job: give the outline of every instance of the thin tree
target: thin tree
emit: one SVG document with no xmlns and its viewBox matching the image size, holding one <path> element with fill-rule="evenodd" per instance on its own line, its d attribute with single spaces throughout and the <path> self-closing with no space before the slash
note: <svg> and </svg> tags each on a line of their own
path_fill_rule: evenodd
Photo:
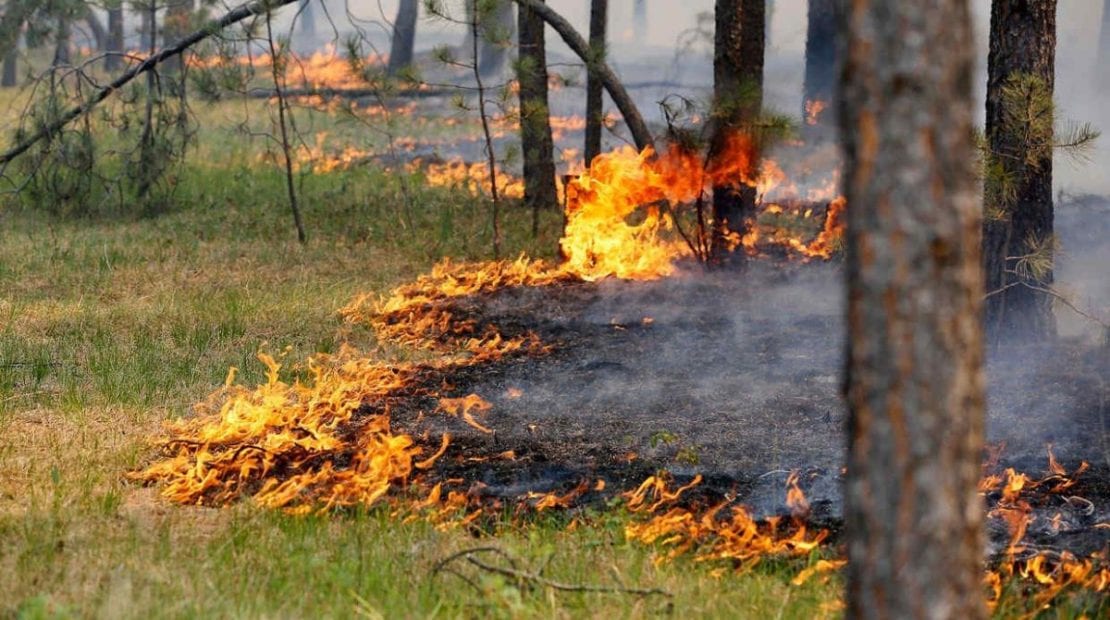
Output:
<svg viewBox="0 0 1110 620">
<path fill-rule="evenodd" d="M 18 44 L 12 46 L 11 50 L 3 57 L 2 73 L 0 73 L 0 87 L 13 87 L 17 85 L 17 81 L 18 67 L 17 63 L 18 55 Z"/>
<path fill-rule="evenodd" d="M 595 71 L 589 71 L 587 79 L 587 97 L 584 160 L 588 164 L 601 153 L 603 115 L 603 86 Z M 608 16 L 608 0 L 591 0 L 589 39 L 591 62 L 604 62 L 606 55 L 606 36 Z"/>
<path fill-rule="evenodd" d="M 518 14 L 519 52 L 518 68 L 520 121 L 523 158 L 524 204 L 532 210 L 532 237 L 538 236 L 539 216 L 540 210 L 558 205 L 553 154 L 554 147 L 550 122 L 544 22 L 535 12 L 525 7 L 521 7 Z"/>
<path fill-rule="evenodd" d="M 1098 81 L 1097 85 L 1102 92 L 1110 91 L 1110 57 L 1110 0 L 1105 0 L 1103 6 L 1098 56 L 1095 68 L 1095 74 Z"/>
<path fill-rule="evenodd" d="M 166 10 L 163 22 L 163 46 L 168 47 L 182 38 L 188 33 L 191 17 L 196 7 L 196 0 L 168 0 L 165 4 Z M 168 73 L 175 74 L 181 71 L 183 67 L 182 58 L 178 56 L 167 61 L 165 69 Z"/>
<path fill-rule="evenodd" d="M 989 159 L 985 181 L 985 216 L 983 232 L 983 256 L 987 290 L 986 323 L 993 337 L 1008 332 L 1035 339 L 1054 336 L 1055 326 L 1052 310 L 1053 297 L 1047 290 L 1053 282 L 1053 199 L 1052 195 L 1054 123 L 1053 101 L 1056 39 L 1056 0 L 994 0 L 992 5 L 986 107 L 986 138 Z"/>
<path fill-rule="evenodd" d="M 486 107 L 487 103 L 486 90 L 482 78 L 479 40 L 481 36 L 481 25 L 483 12 L 478 0 L 467 0 L 471 47 L 472 69 L 478 97 L 478 110 L 483 132 L 487 161 L 491 199 L 492 250 L 495 259 L 499 259 L 501 252 L 500 199 L 497 183 L 496 155 Z"/>
<path fill-rule="evenodd" d="M 980 587 L 982 552 L 982 499 L 977 495 L 984 422 L 984 388 L 980 313 L 983 295 L 979 239 L 981 213 L 974 167 L 972 86 L 974 49 L 968 0 L 854 0 L 846 13 L 847 43 L 840 101 L 841 132 L 846 159 L 848 330 L 846 395 L 850 414 L 845 510 L 847 549 L 847 618 L 983 618 L 986 612 Z"/>
<path fill-rule="evenodd" d="M 807 16 L 807 35 L 805 53 L 805 62 L 803 106 L 802 112 L 806 128 L 815 127 L 824 128 L 833 125 L 829 120 L 835 118 L 835 113 L 829 107 L 833 103 L 836 78 L 838 18 L 837 11 L 840 4 L 837 0 L 809 0 Z M 808 134 L 819 133 L 807 130 Z"/>
<path fill-rule="evenodd" d="M 108 6 L 108 29 L 106 47 L 105 69 L 110 72 L 117 71 L 122 65 L 122 54 L 124 50 L 124 18 L 122 0 L 117 0 Z"/>
<path fill-rule="evenodd" d="M 761 110 L 765 45 L 765 0 L 717 0 L 715 5 L 713 135 L 709 156 L 711 161 L 723 155 L 730 136 L 736 132 L 750 130 Z M 749 219 L 754 215 L 756 196 L 755 187 L 740 183 L 735 183 L 713 187 L 714 253 L 718 260 L 724 257 L 730 239 L 745 234 Z"/>
<path fill-rule="evenodd" d="M 466 53 L 477 43 L 480 47 L 478 57 L 478 69 L 485 78 L 496 76 L 504 69 L 508 56 L 508 48 L 514 34 L 513 0 L 466 0 L 466 23 L 478 22 L 478 28 L 468 28 L 464 46 Z"/>
<path fill-rule="evenodd" d="M 301 244 L 305 244 L 307 240 L 306 234 L 302 220 L 294 182 L 292 147 L 288 129 L 289 119 L 288 100 L 285 94 L 287 55 L 280 45 L 275 42 L 272 27 L 272 12 L 266 12 L 265 19 L 267 40 L 270 57 L 271 75 L 274 85 L 278 106 L 279 144 L 282 149 L 287 195 L 298 239 Z"/>
<path fill-rule="evenodd" d="M 58 67 L 68 65 L 71 59 L 71 18 L 64 9 L 61 14 L 57 17 L 55 36 L 55 41 L 56 45 L 52 63 L 53 67 Z"/>
<path fill-rule="evenodd" d="M 419 9 L 419 0 L 400 0 L 398 11 L 393 23 L 393 28 L 390 53 L 387 70 L 389 75 L 395 75 L 412 64 L 414 53 L 415 35 Z"/>
</svg>

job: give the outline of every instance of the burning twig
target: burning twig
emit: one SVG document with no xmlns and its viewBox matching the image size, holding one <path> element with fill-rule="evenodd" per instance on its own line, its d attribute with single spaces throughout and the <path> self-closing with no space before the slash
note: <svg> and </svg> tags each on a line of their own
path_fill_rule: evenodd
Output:
<svg viewBox="0 0 1110 620">
<path fill-rule="evenodd" d="M 673 594 L 660 588 L 639 588 L 620 586 L 610 586 L 587 584 L 570 584 L 552 580 L 541 575 L 542 571 L 534 572 L 520 569 L 515 559 L 508 553 L 496 547 L 478 547 L 459 551 L 438 562 L 432 570 L 433 576 L 441 572 L 447 572 L 458 576 L 476 588 L 475 583 L 456 570 L 452 569 L 450 565 L 460 559 L 464 559 L 471 565 L 483 571 L 496 574 L 513 579 L 518 588 L 523 589 L 527 586 L 540 586 L 544 588 L 565 592 L 623 594 L 645 597 L 650 596 L 661 596 L 672 599 Z M 492 554 L 500 557 L 508 563 L 509 567 L 494 565 L 478 558 L 483 554 Z"/>
</svg>

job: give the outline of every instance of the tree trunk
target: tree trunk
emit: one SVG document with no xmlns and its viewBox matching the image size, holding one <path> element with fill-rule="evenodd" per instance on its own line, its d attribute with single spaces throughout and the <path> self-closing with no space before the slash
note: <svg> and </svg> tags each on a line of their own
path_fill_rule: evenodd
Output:
<svg viewBox="0 0 1110 620">
<path fill-rule="evenodd" d="M 761 110 L 764 62 L 765 0 L 716 0 L 715 10 L 713 136 L 710 152 L 711 161 L 724 154 L 729 137 L 737 132 L 750 131 Z M 736 179 L 737 184 L 729 186 L 714 186 L 713 191 L 713 216 L 714 224 L 713 253 L 718 260 L 723 259 L 731 237 L 744 235 L 755 210 L 756 191 L 754 187 L 741 183 Z M 756 165 L 757 157 L 751 157 L 751 165 Z M 737 252 L 734 257 L 742 258 L 742 252 Z"/>
<path fill-rule="evenodd" d="M 419 6 L 418 0 L 401 0 L 396 17 L 394 21 L 390 55 L 388 63 L 388 75 L 394 75 L 411 65 L 414 55 L 414 45 Z"/>
<path fill-rule="evenodd" d="M 169 47 L 190 32 L 190 23 L 192 15 L 196 7 L 196 0 L 169 0 L 165 3 L 166 11 L 163 21 L 163 47 Z M 183 66 L 180 56 L 167 61 L 165 71 L 171 75 L 179 73 Z"/>
<path fill-rule="evenodd" d="M 69 65 L 71 60 L 70 48 L 71 38 L 71 25 L 68 17 L 60 17 L 57 22 L 57 28 L 55 40 L 56 46 L 52 64 L 55 67 Z"/>
<path fill-rule="evenodd" d="M 479 71 L 483 77 L 495 76 L 501 73 L 505 67 L 509 49 L 514 33 L 513 0 L 494 0 L 493 4 L 483 8 L 483 14 L 479 16 L 480 26 L 480 48 L 477 61 Z M 476 2 L 480 6 L 490 4 L 479 0 L 467 0 L 468 10 L 472 10 Z"/>
<path fill-rule="evenodd" d="M 17 85 L 17 54 L 14 50 L 4 57 L 3 62 L 2 75 L 0 75 L 0 87 L 13 87 Z"/>
<path fill-rule="evenodd" d="M 589 72 L 587 82 L 587 97 L 584 160 L 587 166 L 601 151 L 603 115 L 603 85 L 595 72 Z M 605 57 L 608 5 L 608 0 L 591 0 L 589 41 L 592 61 L 604 61 Z"/>
<path fill-rule="evenodd" d="M 107 41 L 108 37 L 106 29 L 95 12 L 90 7 L 86 7 L 86 11 L 83 18 L 89 28 L 90 33 L 92 36 L 96 51 L 104 51 L 107 46 Z"/>
<path fill-rule="evenodd" d="M 634 36 L 637 41 L 644 42 L 647 34 L 648 22 L 648 16 L 646 0 L 635 0 L 633 12 L 633 30 Z"/>
<path fill-rule="evenodd" d="M 834 103 L 836 79 L 837 49 L 837 10 L 840 0 L 809 0 L 808 4 L 803 106 L 802 112 L 807 139 L 819 139 L 831 137 L 829 129 L 834 127 L 835 111 L 830 108 Z"/>
<path fill-rule="evenodd" d="M 1110 0 L 1105 0 L 1103 8 L 1098 56 L 1095 68 L 1095 75 L 1099 89 L 1104 93 L 1110 91 Z"/>
<path fill-rule="evenodd" d="M 122 54 L 124 46 L 124 24 L 122 3 L 116 6 L 108 8 L 108 29 L 107 46 L 106 51 L 108 54 L 105 59 L 105 69 L 110 72 L 118 71 L 122 64 Z"/>
<path fill-rule="evenodd" d="M 845 494 L 848 618 L 985 618 L 982 588 L 982 500 L 977 494 L 984 421 L 984 388 L 980 313 L 983 294 L 979 239 L 981 214 L 974 171 L 972 91 L 974 47 L 968 0 L 899 1 L 854 0 L 846 12 L 847 44 L 840 102 L 841 133 L 846 157 L 848 328 L 846 397 L 849 407 L 849 450 Z"/>
<path fill-rule="evenodd" d="M 533 211 L 533 236 L 538 235 L 538 215 L 541 208 L 550 208 L 558 205 L 553 156 L 553 144 L 548 103 L 548 75 L 546 65 L 544 22 L 536 13 L 525 7 L 520 7 L 518 19 L 519 45 L 519 65 L 518 69 L 521 137 L 523 155 L 524 205 Z"/>
<path fill-rule="evenodd" d="M 315 2 L 318 0 L 302 0 L 301 5 L 299 19 L 299 34 L 310 39 L 314 38 L 316 34 L 316 13 Z M 403 4 L 409 0 L 401 0 Z"/>
<path fill-rule="evenodd" d="M 1025 338 L 1042 339 L 1055 335 L 1052 296 L 1042 290 L 1053 283 L 1051 239 L 1053 235 L 1052 148 L 1038 148 L 1030 143 L 1030 135 L 1047 131 L 1049 135 L 1032 140 L 1052 144 L 1050 117 L 1047 125 L 1030 123 L 1024 111 L 1027 102 L 1009 101 L 1009 108 L 1021 103 L 1022 113 L 1007 109 L 1005 90 L 1016 79 L 1034 77 L 1038 93 L 1029 100 L 1042 99 L 1050 106 L 1053 94 L 1056 35 L 1056 0 L 995 0 L 992 5 L 986 112 L 986 131 L 992 164 L 1000 171 L 986 174 L 986 215 L 983 234 L 983 256 L 988 296 L 985 316 L 989 334 L 993 339 L 1011 333 Z M 1031 273 L 1025 268 L 1031 263 L 1018 259 L 1035 252 L 1048 268 Z"/>
</svg>

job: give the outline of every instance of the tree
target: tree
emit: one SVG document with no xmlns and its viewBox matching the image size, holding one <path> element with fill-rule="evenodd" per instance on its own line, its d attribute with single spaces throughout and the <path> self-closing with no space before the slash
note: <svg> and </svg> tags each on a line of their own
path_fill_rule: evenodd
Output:
<svg viewBox="0 0 1110 620">
<path fill-rule="evenodd" d="M 387 70 L 390 75 L 395 75 L 412 64 L 414 53 L 414 44 L 419 7 L 418 0 L 401 0 L 396 17 L 393 24 L 393 33 L 391 43 L 391 50 Z"/>
<path fill-rule="evenodd" d="M 163 46 L 167 47 L 178 41 L 190 31 L 190 23 L 192 15 L 196 8 L 196 0 L 168 0 L 165 2 L 166 12 L 163 21 Z M 176 57 L 166 62 L 166 71 L 173 73 L 179 72 L 183 66 L 181 57 Z"/>
<path fill-rule="evenodd" d="M 105 69 L 110 72 L 118 70 L 122 64 L 122 57 L 124 42 L 124 19 L 122 2 L 117 2 L 108 6 L 108 29 L 106 47 Z"/>
<path fill-rule="evenodd" d="M 730 136 L 738 131 L 750 131 L 762 107 L 765 27 L 765 0 L 717 0 L 715 8 L 713 134 L 709 157 L 711 161 L 724 153 Z M 714 253 L 718 260 L 724 257 L 729 237 L 745 234 L 748 220 L 754 215 L 756 196 L 755 188 L 746 184 L 731 184 L 713 187 Z"/>
<path fill-rule="evenodd" d="M 553 140 L 551 131 L 548 98 L 548 75 L 546 65 L 544 22 L 534 11 L 522 6 L 518 16 L 519 48 L 518 70 L 521 138 L 523 155 L 524 205 L 533 211 L 533 236 L 538 235 L 538 216 L 540 209 L 558 205 L 553 156 Z"/>
<path fill-rule="evenodd" d="M 70 64 L 71 56 L 70 50 L 71 40 L 71 24 L 70 17 L 66 11 L 62 11 L 60 15 L 56 18 L 55 41 L 55 50 L 52 63 L 54 67 L 64 66 Z"/>
<path fill-rule="evenodd" d="M 2 74 L 0 74 L 0 87 L 13 87 L 17 85 L 17 73 L 18 45 L 14 45 L 10 51 L 3 57 L 3 61 Z"/>
<path fill-rule="evenodd" d="M 1056 0 L 994 0 L 992 5 L 986 110 L 987 171 L 985 181 L 985 215 L 983 233 L 983 256 L 987 290 L 986 323 L 992 336 L 1014 332 L 1028 338 L 1050 338 L 1055 332 L 1051 295 L 1046 291 L 1053 281 L 1053 200 L 1052 193 L 1054 125 L 1053 101 L 1056 35 Z"/>
<path fill-rule="evenodd" d="M 316 15 L 315 0 L 302 0 L 299 12 L 299 30 L 301 35 L 310 39 L 314 38 L 316 34 Z M 409 0 L 402 0 L 402 4 L 407 1 Z"/>
<path fill-rule="evenodd" d="M 1096 78 L 1098 81 L 1097 85 L 1102 92 L 1110 91 L 1110 75 L 1108 75 L 1107 68 L 1110 67 L 1110 0 L 1104 0 L 1098 54 L 1096 65 Z"/>
<path fill-rule="evenodd" d="M 603 114 L 603 86 L 595 71 L 588 73 L 584 160 L 587 165 L 601 152 Z M 608 0 L 591 0 L 589 43 L 592 62 L 604 61 L 606 54 L 606 38 L 608 7 Z"/>
<path fill-rule="evenodd" d="M 805 63 L 803 107 L 802 113 L 807 127 L 827 128 L 831 125 L 828 119 L 835 118 L 835 113 L 827 107 L 833 103 L 836 79 L 837 47 L 837 16 L 838 0 L 809 0 L 807 16 L 807 35 L 805 53 Z M 811 134 L 816 132 L 806 131 Z"/>
<path fill-rule="evenodd" d="M 848 331 L 846 396 L 849 408 L 849 452 L 845 496 L 847 557 L 847 618 L 983 618 L 982 571 L 982 500 L 977 494 L 984 423 L 984 388 L 980 313 L 983 295 L 979 239 L 981 213 L 974 167 L 972 84 L 974 73 L 971 19 L 967 0 L 854 0 L 846 12 L 847 42 L 840 99 L 841 134 L 846 158 Z"/>
<path fill-rule="evenodd" d="M 501 72 L 505 66 L 508 55 L 508 47 L 514 33 L 513 0 L 465 0 L 466 18 L 468 24 L 477 19 L 479 26 L 480 47 L 478 57 L 478 69 L 483 77 L 494 76 Z M 474 36 L 473 29 L 468 29 L 467 37 L 464 43 L 464 48 L 469 54 Z"/>
</svg>

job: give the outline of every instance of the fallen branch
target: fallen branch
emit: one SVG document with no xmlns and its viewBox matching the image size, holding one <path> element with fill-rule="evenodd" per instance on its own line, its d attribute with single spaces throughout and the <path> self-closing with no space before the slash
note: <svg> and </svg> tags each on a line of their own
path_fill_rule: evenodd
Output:
<svg viewBox="0 0 1110 620">
<path fill-rule="evenodd" d="M 567 20 L 546 4 L 537 0 L 515 0 L 518 4 L 531 10 L 555 30 L 574 53 L 586 63 L 587 70 L 600 80 L 621 113 L 638 149 L 642 150 L 654 144 L 654 139 L 630 95 L 612 70 L 604 61 L 594 59 L 589 45 Z"/>
<path fill-rule="evenodd" d="M 463 559 L 480 570 L 512 578 L 520 585 L 530 584 L 565 592 L 626 594 L 644 596 L 658 595 L 669 598 L 673 596 L 670 592 L 657 588 L 631 588 L 620 586 L 605 586 L 586 584 L 568 584 L 548 579 L 539 574 L 517 568 L 515 560 L 509 554 L 495 547 L 477 547 L 457 552 L 438 562 L 433 570 L 433 574 L 441 572 L 448 572 L 457 576 L 472 584 L 474 583 L 448 565 L 459 559 Z M 487 563 L 475 557 L 483 553 L 494 554 L 502 557 L 509 563 L 510 567 L 499 566 Z"/>
<path fill-rule="evenodd" d="M 185 37 L 176 43 L 145 59 L 139 65 L 119 76 L 109 84 L 97 91 L 85 102 L 72 108 L 53 122 L 40 129 L 9 150 L 0 155 L 0 166 L 4 166 L 42 140 L 51 137 L 75 119 L 87 113 L 94 107 L 137 77 L 152 70 L 160 64 L 181 54 L 191 47 L 230 26 L 251 17 L 257 16 L 299 0 L 256 0 L 232 10 L 218 19 L 209 21 L 200 29 Z"/>
</svg>

